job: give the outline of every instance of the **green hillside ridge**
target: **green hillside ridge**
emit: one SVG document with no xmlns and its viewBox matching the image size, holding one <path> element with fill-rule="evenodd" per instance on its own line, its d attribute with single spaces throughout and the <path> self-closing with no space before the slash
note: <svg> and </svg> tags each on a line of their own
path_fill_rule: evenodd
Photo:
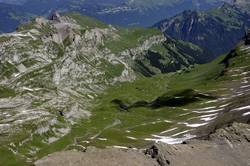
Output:
<svg viewBox="0 0 250 166">
<path fill-rule="evenodd" d="M 162 73 L 174 72 L 181 69 L 190 67 L 190 65 L 199 63 L 200 64 L 207 63 L 210 59 L 210 54 L 203 50 L 197 46 L 190 43 L 176 40 L 172 39 L 168 39 L 163 43 L 156 45 L 155 45 L 148 50 L 145 56 L 141 56 L 135 59 L 134 65 L 134 70 L 138 71 L 144 75 L 145 76 L 150 76 Z"/>
<path fill-rule="evenodd" d="M 108 25 L 94 18 L 87 16 L 81 15 L 80 13 L 74 12 L 70 12 L 72 13 L 67 13 L 64 15 L 72 18 L 73 18 L 77 23 L 83 27 L 88 28 L 108 28 Z"/>
</svg>

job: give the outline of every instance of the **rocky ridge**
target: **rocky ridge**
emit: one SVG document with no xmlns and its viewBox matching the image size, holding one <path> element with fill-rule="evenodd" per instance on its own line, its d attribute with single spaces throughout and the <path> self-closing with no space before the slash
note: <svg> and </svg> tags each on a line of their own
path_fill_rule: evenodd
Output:
<svg viewBox="0 0 250 166">
<path fill-rule="evenodd" d="M 199 166 L 201 165 L 206 166 L 213 165 L 217 166 L 224 165 L 236 166 L 241 165 L 249 165 L 250 141 L 250 125 L 248 124 L 234 123 L 217 130 L 213 133 L 209 135 L 207 140 L 192 140 L 176 145 L 169 145 L 161 143 L 153 145 L 151 148 L 145 150 L 122 149 L 110 148 L 103 150 L 90 147 L 84 152 L 66 151 L 68 152 L 57 152 L 41 159 L 35 163 L 36 166 L 69 165 L 77 166 L 82 164 L 94 166 L 105 165 L 117 165 L 122 166 L 135 165 L 144 166 L 142 165 L 154 166 L 158 165 L 163 166 L 173 165 L 174 166 L 186 166 L 190 165 Z"/>
</svg>

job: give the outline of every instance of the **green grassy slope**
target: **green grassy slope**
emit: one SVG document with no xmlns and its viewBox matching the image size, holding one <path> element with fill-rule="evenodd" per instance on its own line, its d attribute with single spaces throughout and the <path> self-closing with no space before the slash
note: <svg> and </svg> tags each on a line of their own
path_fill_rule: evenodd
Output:
<svg viewBox="0 0 250 166">
<path fill-rule="evenodd" d="M 48 146 L 41 146 L 41 150 L 38 155 L 40 157 L 58 150 L 76 148 L 81 150 L 81 146 L 88 146 L 93 145 L 99 147 L 103 147 L 116 145 L 132 147 L 141 147 L 146 145 L 150 142 L 143 140 L 153 134 L 157 134 L 161 132 L 172 128 L 178 125 L 175 123 L 197 116 L 196 114 L 186 110 L 198 109 L 203 103 L 208 102 L 202 107 L 209 107 L 213 106 L 213 103 L 209 104 L 209 101 L 213 100 L 214 97 L 219 97 L 229 93 L 230 95 L 229 89 L 236 86 L 237 80 L 240 81 L 240 77 L 236 78 L 232 77 L 231 74 L 225 74 L 232 69 L 243 67 L 249 64 L 249 59 L 246 54 L 236 49 L 236 55 L 238 56 L 229 59 L 229 65 L 227 68 L 223 62 L 226 58 L 226 55 L 220 57 L 214 61 L 208 64 L 195 66 L 193 69 L 187 70 L 177 73 L 159 75 L 149 78 L 142 78 L 130 83 L 119 83 L 109 88 L 102 94 L 98 96 L 97 101 L 93 103 L 92 111 L 93 115 L 89 120 L 75 125 L 71 133 L 60 140 Z M 193 102 L 178 106 L 161 106 L 157 108 L 143 107 L 138 107 L 127 110 L 122 109 L 113 102 L 116 98 L 129 105 L 139 101 L 153 101 L 159 97 L 163 98 L 167 96 L 170 97 L 175 97 L 186 92 L 186 89 L 192 89 L 202 94 L 206 94 L 213 97 L 208 97 L 202 98 Z M 185 128 L 179 126 L 179 131 L 185 130 Z M 178 116 L 189 112 L 190 114 L 183 116 Z M 250 68 L 246 68 L 245 71 L 249 71 Z M 236 82 L 231 82 L 236 79 Z M 215 103 L 219 105 L 222 103 Z"/>
<path fill-rule="evenodd" d="M 118 34 L 120 37 L 114 40 L 108 40 L 105 44 L 106 47 L 110 49 L 113 53 L 118 53 L 126 49 L 132 48 L 139 45 L 140 44 L 142 44 L 144 40 L 155 35 L 161 35 L 161 33 L 158 29 L 154 28 L 147 28 L 149 29 L 143 28 L 136 28 L 138 27 L 132 28 L 124 28 L 118 27 Z"/>
<path fill-rule="evenodd" d="M 75 20 L 76 20 L 77 23 L 83 27 L 88 28 L 107 28 L 108 26 L 108 25 L 92 17 L 81 15 L 80 13 L 74 12 L 70 12 L 72 13 L 67 13 L 64 15 L 72 18 Z"/>
</svg>

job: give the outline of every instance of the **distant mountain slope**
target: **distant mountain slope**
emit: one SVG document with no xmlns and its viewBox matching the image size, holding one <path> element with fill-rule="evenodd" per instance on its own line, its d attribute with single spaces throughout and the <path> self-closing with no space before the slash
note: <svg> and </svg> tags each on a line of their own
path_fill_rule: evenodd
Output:
<svg viewBox="0 0 250 166">
<path fill-rule="evenodd" d="M 180 39 L 182 40 L 191 42 L 198 45 L 203 48 L 213 53 L 214 56 L 217 56 L 230 50 L 237 43 L 238 43 L 242 36 L 244 36 L 246 28 L 250 26 L 250 15 L 242 10 L 237 6 L 226 4 L 215 9 L 210 10 L 206 12 L 190 11 L 186 11 L 171 18 L 162 21 L 155 25 L 167 36 L 170 36 L 176 39 Z"/>
<path fill-rule="evenodd" d="M 34 15 L 47 15 L 53 10 L 58 10 L 62 12 L 76 11 L 89 16 L 95 17 L 107 23 L 125 26 L 151 26 L 155 23 L 167 17 L 172 16 L 178 13 L 188 9 L 197 9 L 202 10 L 217 6 L 221 4 L 222 0 L 205 0 L 207 1 L 199 0 L 158 0 L 154 1 L 148 0 L 146 1 L 138 0 L 74 0 L 31 0 L 18 1 L 12 0 L 12 1 L 0 0 L 0 9 L 2 5 L 7 5 L 11 8 L 15 7 L 15 11 L 9 10 L 5 11 L 4 15 L 0 15 L 1 17 L 5 15 L 5 24 L 0 24 L 0 31 L 8 32 L 12 31 L 16 28 L 16 24 L 13 24 L 13 16 L 8 13 L 18 13 L 18 17 L 20 17 L 23 19 L 15 18 L 14 20 L 18 23 L 28 19 Z"/>
<path fill-rule="evenodd" d="M 199 63 L 200 64 L 205 63 L 211 60 L 211 55 L 197 46 L 190 43 L 167 38 L 165 42 L 155 45 L 148 50 L 146 52 L 144 56 L 139 56 L 134 59 L 134 64 L 133 66 L 134 70 L 138 71 L 142 73 L 146 76 L 150 76 L 162 73 L 174 72 L 181 69 L 185 68 L 189 68 L 191 64 L 195 64 Z"/>
<path fill-rule="evenodd" d="M 19 9 L 19 6 L 13 5 L 11 5 L 0 3 L 0 33 L 3 32 L 10 32 L 14 30 L 20 23 L 23 19 L 22 16 L 29 15 L 24 13 Z"/>
</svg>

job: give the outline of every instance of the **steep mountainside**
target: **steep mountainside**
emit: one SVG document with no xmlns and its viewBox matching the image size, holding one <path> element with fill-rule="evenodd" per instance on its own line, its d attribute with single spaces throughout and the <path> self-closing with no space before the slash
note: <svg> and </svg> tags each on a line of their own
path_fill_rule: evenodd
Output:
<svg viewBox="0 0 250 166">
<path fill-rule="evenodd" d="M 16 24 L 12 23 L 14 21 L 19 23 L 29 19 L 32 16 L 48 15 L 52 10 L 56 10 L 64 12 L 71 11 L 76 11 L 86 15 L 92 16 L 102 20 L 107 23 L 126 26 L 134 25 L 145 26 L 151 26 L 156 22 L 161 20 L 167 17 L 172 16 L 184 10 L 191 9 L 200 9 L 202 10 L 217 6 L 224 0 L 161 0 L 153 1 L 149 0 L 145 1 L 139 0 L 73 0 L 30 0 L 17 1 L 13 0 L 12 1 L 0 0 L 0 8 L 7 6 L 7 10 L 2 14 L 0 13 L 1 18 L 5 16 L 4 20 L 5 24 L 0 25 L 0 31 L 7 32 L 14 31 Z M 7 29 L 5 26 L 7 25 L 11 26 Z M 15 9 L 14 11 L 11 9 Z"/>
<path fill-rule="evenodd" d="M 70 13 L 62 17 L 56 13 L 50 16 L 50 20 L 40 17 L 35 19 L 30 22 L 19 27 L 16 32 L 0 35 L 0 140 L 1 144 L 0 151 L 0 155 L 5 157 L 0 159 L 0 164 L 7 162 L 14 163 L 18 161 L 9 159 L 14 154 L 27 162 L 31 162 L 44 153 L 46 154 L 51 150 L 55 150 L 69 144 L 68 148 L 78 147 L 70 145 L 71 138 L 77 139 L 77 135 L 84 132 L 82 124 L 92 122 L 89 120 L 94 114 L 91 109 L 94 99 L 109 86 L 121 82 L 130 82 L 145 76 L 149 76 L 183 69 L 195 63 L 207 61 L 204 57 L 204 52 L 200 48 L 191 44 L 170 39 L 166 39 L 162 33 L 156 29 L 130 28 L 124 28 L 114 27 L 89 17 L 83 16 L 76 13 Z M 58 148 L 47 148 L 52 144 L 59 144 Z M 98 124 L 96 127 L 89 123 L 91 129 L 98 130 Z M 115 120 L 111 126 L 119 124 L 121 120 Z M 61 144 L 61 137 L 67 140 L 63 139 Z M 104 125 L 107 123 L 103 120 Z"/>
<path fill-rule="evenodd" d="M 224 6 L 214 9 L 210 10 L 206 12 L 190 11 L 186 11 L 176 16 L 166 20 L 159 22 L 156 26 L 161 29 L 161 31 L 165 33 L 166 36 L 170 36 L 176 39 L 180 39 L 186 41 L 196 44 L 212 53 L 215 56 L 217 56 L 228 51 L 232 48 L 240 41 L 242 36 L 244 36 L 246 28 L 250 26 L 250 15 L 245 12 L 237 6 L 226 4 L 222 5 Z"/>
</svg>

